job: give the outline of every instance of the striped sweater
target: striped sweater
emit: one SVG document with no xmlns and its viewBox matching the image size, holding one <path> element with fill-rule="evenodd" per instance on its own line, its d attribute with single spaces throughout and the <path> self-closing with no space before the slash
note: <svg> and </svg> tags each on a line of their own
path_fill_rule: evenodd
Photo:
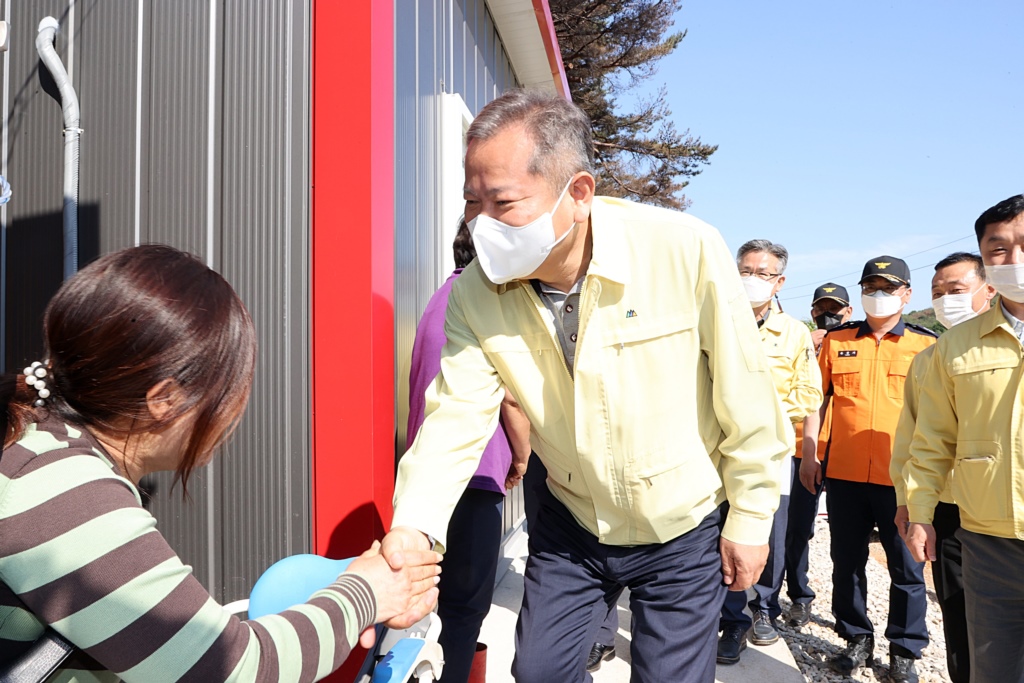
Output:
<svg viewBox="0 0 1024 683">
<path fill-rule="evenodd" d="M 325 676 L 345 660 L 361 631 L 373 623 L 377 607 L 368 582 L 348 573 L 304 603 L 279 614 L 245 622 L 223 611 L 177 556 L 156 528 L 156 521 L 142 506 L 139 492 L 89 433 L 51 419 L 28 427 L 23 437 L 0 456 L 0 665 L 8 663 L 26 649 L 49 624 L 80 649 L 50 681 L 204 682 L 313 681 Z"/>
</svg>

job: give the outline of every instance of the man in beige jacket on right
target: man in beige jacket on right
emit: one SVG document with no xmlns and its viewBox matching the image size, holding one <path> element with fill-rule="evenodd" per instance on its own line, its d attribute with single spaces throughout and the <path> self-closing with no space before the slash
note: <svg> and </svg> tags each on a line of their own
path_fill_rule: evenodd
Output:
<svg viewBox="0 0 1024 683">
<path fill-rule="evenodd" d="M 976 220 L 975 229 L 989 284 L 1000 294 L 999 303 L 986 312 L 947 331 L 939 340 L 923 378 L 915 430 L 903 474 L 910 525 L 905 542 L 916 560 L 937 561 L 934 515 L 947 479 L 952 475 L 952 494 L 960 510 L 961 528 L 956 534 L 961 544 L 972 683 L 1024 683 L 1024 583 L 1019 579 L 1024 555 L 1024 357 L 1024 195 L 1016 195 L 988 209 Z"/>
</svg>

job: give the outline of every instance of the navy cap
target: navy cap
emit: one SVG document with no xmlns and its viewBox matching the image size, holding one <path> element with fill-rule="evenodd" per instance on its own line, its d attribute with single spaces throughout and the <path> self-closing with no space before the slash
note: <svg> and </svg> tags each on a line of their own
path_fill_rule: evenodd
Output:
<svg viewBox="0 0 1024 683">
<path fill-rule="evenodd" d="M 880 276 L 894 283 L 910 285 L 910 270 L 906 262 L 901 259 L 887 255 L 883 255 L 870 260 L 865 264 L 859 284 L 869 277 Z"/>
<path fill-rule="evenodd" d="M 832 299 L 846 306 L 849 306 L 849 296 L 846 288 L 841 285 L 829 282 L 815 289 L 813 296 L 812 305 L 822 299 Z"/>
</svg>

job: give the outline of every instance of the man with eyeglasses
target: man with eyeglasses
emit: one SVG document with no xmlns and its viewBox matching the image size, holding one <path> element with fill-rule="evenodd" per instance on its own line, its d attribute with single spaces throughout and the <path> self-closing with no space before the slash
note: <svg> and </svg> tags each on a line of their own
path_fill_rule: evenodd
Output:
<svg viewBox="0 0 1024 683">
<path fill-rule="evenodd" d="M 747 241 L 737 252 L 737 266 L 756 321 L 776 392 L 790 423 L 803 425 L 803 444 L 813 458 L 819 422 L 818 409 L 822 401 L 821 379 L 809 331 L 803 323 L 784 313 L 772 300 L 785 283 L 784 272 L 788 262 L 788 253 L 784 246 L 762 239 Z M 782 612 L 779 601 L 784 571 L 785 545 L 790 489 L 794 474 L 793 460 L 790 453 L 782 463 L 780 505 L 774 516 L 767 563 L 754 587 L 755 596 L 748 603 L 746 592 L 730 591 L 724 603 L 720 623 L 722 634 L 718 642 L 717 660 L 719 664 L 733 664 L 739 661 L 748 639 L 755 645 L 769 646 L 779 640 L 776 621 Z M 753 619 L 743 611 L 748 604 Z"/>
<path fill-rule="evenodd" d="M 920 352 L 934 344 L 936 336 L 930 329 L 903 322 L 901 313 L 911 297 L 910 270 L 903 260 L 887 255 L 868 260 L 861 275 L 861 303 L 867 319 L 838 326 L 825 335 L 818 358 L 826 395 L 822 418 L 831 395 L 832 405 L 825 480 L 828 498 L 833 568 L 833 611 L 836 631 L 849 645 L 829 661 L 830 668 L 848 676 L 873 661 L 874 629 L 867 612 L 866 567 L 870 534 L 877 525 L 891 580 L 888 619 L 885 635 L 890 644 L 888 680 L 899 683 L 918 681 L 915 663 L 928 641 L 923 563 L 913 560 L 894 522 L 897 508 L 896 494 L 890 475 L 891 447 L 904 400 L 904 386 L 911 361 Z"/>
</svg>

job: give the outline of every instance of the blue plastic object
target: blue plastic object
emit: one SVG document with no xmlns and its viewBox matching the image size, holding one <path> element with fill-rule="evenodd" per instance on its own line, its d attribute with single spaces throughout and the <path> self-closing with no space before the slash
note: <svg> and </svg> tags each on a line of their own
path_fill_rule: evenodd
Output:
<svg viewBox="0 0 1024 683">
<path fill-rule="evenodd" d="M 379 662 L 374 670 L 372 683 L 406 683 L 418 661 L 418 656 L 425 644 L 424 640 L 412 638 L 405 638 L 396 643 L 383 659 Z"/>
<path fill-rule="evenodd" d="M 248 617 L 252 619 L 271 614 L 276 614 L 294 606 L 308 601 L 312 594 L 334 583 L 338 576 L 345 571 L 354 558 L 334 560 L 311 554 L 302 554 L 287 557 L 275 563 L 262 574 L 251 591 L 249 601 Z"/>
</svg>

